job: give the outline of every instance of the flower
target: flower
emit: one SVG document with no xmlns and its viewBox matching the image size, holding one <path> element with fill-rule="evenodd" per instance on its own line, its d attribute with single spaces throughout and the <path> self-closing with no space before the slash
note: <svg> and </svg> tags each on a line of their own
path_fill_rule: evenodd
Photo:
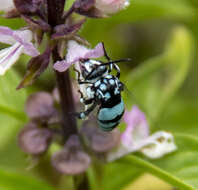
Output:
<svg viewBox="0 0 198 190">
<path fill-rule="evenodd" d="M 51 143 L 53 135 L 52 131 L 50 129 L 44 128 L 39 128 L 36 123 L 30 122 L 20 131 L 18 138 L 18 143 L 22 150 L 26 153 L 28 153 L 32 155 L 40 155 L 47 151 L 48 148 Z"/>
<path fill-rule="evenodd" d="M 129 1 L 127 0 L 96 0 L 95 5 L 96 8 L 105 14 L 112 14 L 116 13 L 125 8 L 129 5 Z"/>
<path fill-rule="evenodd" d="M 80 132 L 84 138 L 84 141 L 88 148 L 89 147 L 93 152 L 98 153 L 106 153 L 108 152 L 118 145 L 120 141 L 120 131 L 117 129 L 114 130 L 109 132 L 102 131 L 97 125 L 96 127 L 97 119 L 95 116 L 90 116 L 92 117 L 88 120 L 85 120 L 82 125 L 81 128 Z"/>
<path fill-rule="evenodd" d="M 14 5 L 13 0 L 0 0 L 0 6 L 1 4 L 0 9 L 0 11 L 5 11 L 5 12 L 9 11 L 14 8 Z"/>
<path fill-rule="evenodd" d="M 82 173 L 86 171 L 89 166 L 90 166 L 91 160 L 89 156 L 83 149 L 78 136 L 77 135 L 74 135 L 70 136 L 64 147 L 61 151 L 56 152 L 52 157 L 51 162 L 52 160 L 52 164 L 57 171 L 63 174 L 72 175 L 77 175 Z"/>
<path fill-rule="evenodd" d="M 75 41 L 74 42 L 73 40 L 68 42 L 68 51 L 66 57 L 66 59 L 61 61 L 57 61 L 54 65 L 54 69 L 60 72 L 64 72 L 65 71 L 72 65 L 77 63 L 81 60 L 83 59 L 98 58 L 104 56 L 104 51 L 102 43 L 100 43 L 93 49 L 88 49 L 87 47 L 80 45 Z"/>
<path fill-rule="evenodd" d="M 24 53 L 33 57 L 40 55 L 38 51 L 31 42 L 32 38 L 32 32 L 29 30 L 15 30 L 15 31 L 7 27 L 1 26 L 0 27 L 0 42 L 3 43 L 11 45 L 12 46 L 1 50 L 0 51 L 0 75 L 3 75 L 19 58 L 22 53 Z"/>
<path fill-rule="evenodd" d="M 168 153 L 175 151 L 177 148 L 175 144 L 174 143 L 174 139 L 172 135 L 170 133 L 162 131 L 157 132 L 150 136 L 149 135 L 149 127 L 146 118 L 144 114 L 137 106 L 133 106 L 132 110 L 128 112 L 128 111 L 125 112 L 124 117 L 124 121 L 127 125 L 126 130 L 122 133 L 121 138 L 121 142 L 119 146 L 116 150 L 109 153 L 107 157 L 108 161 L 112 161 L 121 157 L 127 154 L 134 152 L 139 151 L 148 157 L 153 159 L 162 157 L 163 156 Z"/>
</svg>

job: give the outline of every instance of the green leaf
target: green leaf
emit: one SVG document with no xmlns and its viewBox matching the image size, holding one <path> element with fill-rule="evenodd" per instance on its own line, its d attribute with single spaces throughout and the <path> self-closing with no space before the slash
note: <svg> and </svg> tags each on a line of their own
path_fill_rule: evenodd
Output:
<svg viewBox="0 0 198 190">
<path fill-rule="evenodd" d="M 131 168 L 133 169 L 128 169 L 130 168 L 128 164 L 122 163 L 112 163 L 107 165 L 105 169 L 103 178 L 102 187 L 103 190 L 119 190 L 121 189 L 130 183 L 131 183 L 137 179 L 142 173 L 142 171 L 135 167 Z"/>
<path fill-rule="evenodd" d="M 198 111 L 198 101 L 193 99 L 188 99 L 180 96 L 176 96 L 171 102 L 171 103 L 169 106 L 168 111 L 164 113 L 159 122 L 161 124 L 158 126 L 158 130 L 167 130 L 173 132 L 180 132 L 189 134 L 194 135 L 198 135 L 198 127 L 197 129 L 198 123 L 198 119 L 197 115 Z"/>
<path fill-rule="evenodd" d="M 98 172 L 98 169 L 91 167 L 89 168 L 88 173 L 90 184 L 91 189 L 98 190 L 102 189 L 103 190 L 111 190 L 111 189 L 115 190 L 119 190 L 138 178 L 142 173 L 139 169 L 134 167 L 130 170 L 129 167 L 129 165 L 125 163 L 121 163 L 113 162 L 114 163 L 110 163 L 102 167 L 99 167 L 100 170 Z M 123 172 L 122 173 L 122 175 L 120 175 L 120 172 Z M 126 171 L 124 172 L 121 171 Z"/>
<path fill-rule="evenodd" d="M 21 151 L 17 144 L 17 136 L 19 129 L 24 127 L 26 120 L 26 116 L 24 112 L 24 104 L 26 100 L 27 95 L 25 90 L 16 91 L 16 87 L 20 79 L 16 72 L 11 68 L 5 75 L 0 77 L 0 118 L 1 123 L 0 132 L 0 168 L 10 168 L 14 169 L 23 168 L 27 167 L 27 161 L 25 161 L 25 155 Z"/>
<path fill-rule="evenodd" d="M 157 57 L 151 59 L 147 61 L 140 66 L 136 69 L 129 73 L 125 83 L 131 92 L 135 95 L 137 99 L 137 103 L 141 102 L 140 104 L 144 109 L 151 117 L 150 119 L 155 122 L 163 112 L 170 101 L 178 90 L 182 85 L 188 73 L 192 57 L 193 47 L 193 43 L 191 35 L 187 29 L 183 27 L 178 27 L 173 30 L 173 33 L 170 38 L 163 53 Z M 133 97 L 129 102 L 133 101 L 134 102 Z M 126 97 L 127 100 L 131 98 Z"/>
<path fill-rule="evenodd" d="M 198 153 L 197 149 L 198 145 L 198 139 L 194 136 L 187 135 L 183 134 L 175 134 L 175 138 L 178 149 L 177 151 L 162 158 L 157 160 L 150 160 L 136 156 L 132 155 L 120 160 L 120 162 L 129 163 L 134 167 L 138 167 L 144 172 L 148 172 L 154 175 L 171 184 L 177 188 L 184 190 L 193 190 L 198 189 L 198 178 L 197 174 L 198 170 L 198 166 L 197 159 Z"/>
<path fill-rule="evenodd" d="M 107 52 L 112 52 L 114 56 L 118 56 L 122 55 L 126 55 L 126 50 L 128 46 L 128 42 L 127 40 L 131 41 L 131 38 L 136 38 L 136 35 L 133 35 L 133 28 L 135 29 L 137 25 L 132 26 L 131 23 L 137 23 L 138 25 L 148 23 L 148 27 L 143 31 L 143 37 L 146 36 L 146 31 L 149 26 L 150 22 L 152 27 L 153 20 L 162 19 L 170 21 L 182 21 L 182 24 L 185 20 L 187 22 L 192 21 L 196 17 L 197 11 L 191 4 L 188 0 L 168 0 L 164 1 L 154 0 L 130 0 L 130 6 L 125 9 L 119 13 L 107 19 L 101 19 L 97 20 L 97 22 L 93 19 L 89 19 L 83 28 L 81 32 L 84 37 L 88 39 L 91 44 L 96 44 L 100 41 L 104 41 L 107 45 L 107 49 L 111 49 Z M 160 24 L 164 22 L 160 20 Z M 160 27 L 158 23 L 157 27 Z M 146 51 L 150 51 L 147 48 Z"/>
<path fill-rule="evenodd" d="M 19 28 L 24 26 L 25 25 L 25 21 L 23 21 L 23 20 L 19 18 L 9 19 L 4 18 L 1 16 L 1 12 L 0 15 L 0 24 L 4 26 L 7 26 L 13 29 L 19 29 Z"/>
<path fill-rule="evenodd" d="M 148 0 L 132 0 L 131 3 L 130 7 L 121 13 L 122 14 L 122 18 L 123 20 L 132 21 L 149 20 L 147 19 L 160 18 L 177 19 L 188 20 L 192 18 L 196 15 L 196 10 L 188 1 L 184 0 L 168 0 L 164 1 L 152 0 L 146 1 Z M 175 6 L 172 5 L 174 4 Z M 128 10 L 128 15 L 127 13 Z"/>
<path fill-rule="evenodd" d="M 24 123 L 17 121 L 16 119 L 6 115 L 2 115 L 0 114 L 1 127 L 0 128 L 0 168 L 7 169 L 9 168 L 13 170 L 22 169 L 23 167 L 23 169 L 27 168 L 28 164 L 27 159 L 25 155 L 20 149 L 17 143 L 17 139 L 20 128 L 22 128 L 24 127 Z"/>
<path fill-rule="evenodd" d="M 47 184 L 43 182 L 32 177 L 30 177 L 19 175 L 15 173 L 6 172 L 2 170 L 0 170 L 0 189 L 5 190 L 56 190 Z"/>
<path fill-rule="evenodd" d="M 14 70 L 9 70 L 5 75 L 0 77 L 0 92 L 1 90 L 0 97 L 0 114 L 8 115 L 20 121 L 25 121 L 26 119 L 26 117 L 24 111 L 24 105 L 27 95 L 25 90 L 16 91 L 16 87 L 20 80 L 19 76 L 18 76 Z"/>
</svg>

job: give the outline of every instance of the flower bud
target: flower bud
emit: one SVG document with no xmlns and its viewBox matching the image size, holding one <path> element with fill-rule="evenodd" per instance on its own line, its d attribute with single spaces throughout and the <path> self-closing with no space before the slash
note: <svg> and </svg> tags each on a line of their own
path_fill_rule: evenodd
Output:
<svg viewBox="0 0 198 190">
<path fill-rule="evenodd" d="M 29 96 L 28 99 L 26 103 L 25 109 L 29 117 L 33 119 L 48 119 L 55 113 L 55 109 L 53 105 L 54 104 L 52 96 L 48 93 L 44 92 L 37 92 L 39 93 L 35 93 Z"/>
<path fill-rule="evenodd" d="M 88 168 L 91 161 L 89 155 L 82 150 L 79 139 L 76 135 L 74 135 L 70 137 L 63 150 L 60 151 L 56 153 L 52 156 L 52 164 L 56 169 L 58 171 L 61 173 L 69 175 L 77 175 L 83 172 Z"/>
<path fill-rule="evenodd" d="M 43 153 L 47 150 L 49 145 L 50 145 L 52 138 L 52 133 L 50 130 L 42 128 L 38 128 L 35 123 L 30 123 L 25 126 L 25 128 L 19 133 L 18 140 L 19 146 L 21 147 L 24 152 L 34 155 L 38 155 Z"/>
<path fill-rule="evenodd" d="M 96 8 L 105 14 L 112 14 L 116 13 L 125 8 L 129 5 L 129 1 L 127 0 L 96 0 L 95 5 Z"/>
<path fill-rule="evenodd" d="M 88 143 L 92 150 L 96 152 L 103 153 L 107 152 L 112 149 L 119 144 L 120 140 L 120 132 L 116 129 L 108 133 L 100 130 L 100 128 L 93 126 L 97 124 L 96 123 L 91 121 L 85 121 L 82 128 L 82 132 L 86 137 L 88 141 Z"/>
</svg>

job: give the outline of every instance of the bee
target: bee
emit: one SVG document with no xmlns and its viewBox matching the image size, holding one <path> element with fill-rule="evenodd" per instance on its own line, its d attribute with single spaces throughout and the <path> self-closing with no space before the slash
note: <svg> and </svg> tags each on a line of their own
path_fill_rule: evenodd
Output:
<svg viewBox="0 0 198 190">
<path fill-rule="evenodd" d="M 129 59 L 124 59 L 113 61 L 110 58 L 107 54 L 103 44 L 104 54 L 108 62 L 105 63 L 101 61 L 90 59 L 82 60 L 80 64 L 81 69 L 81 73 L 76 68 L 75 70 L 78 74 L 78 84 L 86 86 L 83 94 L 79 89 L 80 96 L 81 94 L 80 102 L 84 104 L 86 108 L 84 112 L 77 113 L 77 117 L 80 119 L 85 119 L 98 105 L 99 107 L 97 117 L 98 124 L 100 128 L 104 131 L 110 131 L 114 129 L 120 122 L 125 110 L 125 108 L 121 93 L 124 89 L 123 83 L 119 80 L 120 76 L 120 69 L 116 63 L 125 61 L 129 61 Z M 116 72 L 115 76 L 111 74 L 111 70 L 115 69 L 117 73 Z"/>
</svg>

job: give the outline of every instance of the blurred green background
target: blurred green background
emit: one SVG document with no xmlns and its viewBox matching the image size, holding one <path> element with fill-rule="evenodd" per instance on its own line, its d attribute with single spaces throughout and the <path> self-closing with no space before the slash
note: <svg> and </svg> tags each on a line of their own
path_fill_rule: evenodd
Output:
<svg viewBox="0 0 198 190">
<path fill-rule="evenodd" d="M 151 132 L 159 130 L 166 130 L 172 132 L 175 136 L 176 142 L 178 146 L 178 151 L 163 158 L 153 161 L 147 159 L 138 154 L 134 155 L 145 161 L 145 165 L 134 160 L 130 164 L 127 162 L 118 162 L 103 166 L 104 178 L 102 178 L 100 189 L 109 190 L 113 189 L 118 190 L 122 189 L 127 190 L 170 190 L 177 186 L 180 190 L 191 189 L 198 189 L 198 164 L 197 160 L 198 156 L 198 81 L 197 47 L 198 37 L 198 0 L 133 0 L 128 8 L 115 15 L 110 18 L 104 19 L 89 19 L 83 27 L 80 33 L 85 38 L 94 46 L 99 42 L 103 41 L 110 56 L 114 59 L 130 57 L 132 61 L 128 63 L 120 63 L 121 79 L 132 93 L 132 97 L 127 92 L 124 96 L 127 108 L 130 109 L 132 104 L 137 104 L 145 111 L 151 127 Z M 41 163 L 29 171 L 25 169 L 31 165 L 30 158 L 23 153 L 21 151 L 17 145 L 17 134 L 28 120 L 23 112 L 25 100 L 29 93 L 40 90 L 47 90 L 51 91 L 55 83 L 53 73 L 50 67 L 43 75 L 33 86 L 19 91 L 14 90 L 24 74 L 28 57 L 23 57 L 6 75 L 0 78 L 0 190 L 39 190 L 72 189 L 71 177 L 61 177 L 53 170 L 48 162 L 48 158 L 43 158 Z M 16 29 L 25 24 L 19 19 L 7 20 L 0 17 L 0 25 L 6 25 Z M 89 176 L 92 189 L 97 190 L 98 180 L 91 168 L 87 175 Z M 183 186 L 178 183 L 184 184 Z"/>
</svg>

